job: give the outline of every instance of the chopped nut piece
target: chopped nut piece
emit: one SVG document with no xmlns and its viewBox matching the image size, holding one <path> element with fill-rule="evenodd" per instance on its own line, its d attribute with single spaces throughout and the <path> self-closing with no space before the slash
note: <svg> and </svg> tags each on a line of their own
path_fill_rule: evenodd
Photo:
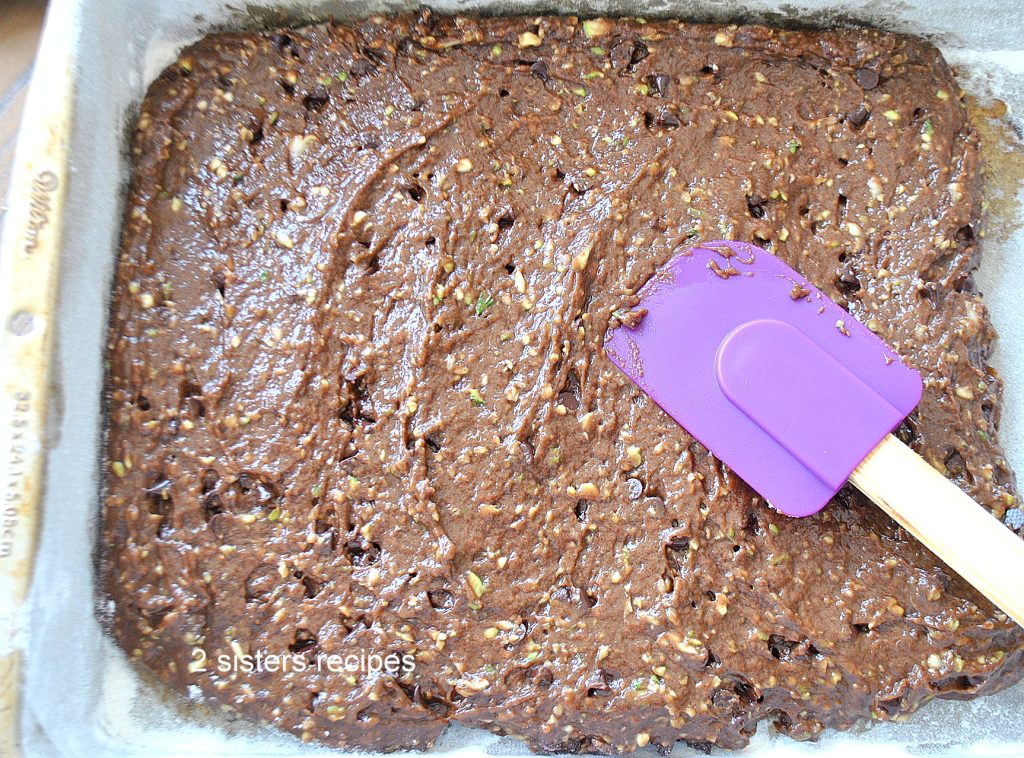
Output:
<svg viewBox="0 0 1024 758">
<path fill-rule="evenodd" d="M 518 40 L 519 47 L 523 48 L 539 46 L 543 43 L 541 39 L 537 34 L 528 31 L 520 34 Z"/>
<path fill-rule="evenodd" d="M 479 598 L 483 596 L 487 592 L 487 588 L 484 582 L 479 575 L 472 571 L 468 571 L 466 574 L 467 581 L 474 595 Z"/>
<path fill-rule="evenodd" d="M 714 43 L 719 46 L 730 48 L 733 46 L 733 39 L 732 35 L 724 31 L 720 31 L 715 34 Z"/>
<path fill-rule="evenodd" d="M 310 145 L 317 141 L 317 137 L 313 135 L 294 135 L 289 144 L 289 155 L 294 162 L 301 159 L 303 155 Z"/>
<path fill-rule="evenodd" d="M 624 461 L 628 471 L 629 470 L 638 468 L 643 462 L 642 450 L 637 445 L 631 445 L 627 447 Z"/>
<path fill-rule="evenodd" d="M 582 271 L 587 267 L 592 248 L 588 245 L 572 259 L 572 268 L 577 271 Z"/>
</svg>

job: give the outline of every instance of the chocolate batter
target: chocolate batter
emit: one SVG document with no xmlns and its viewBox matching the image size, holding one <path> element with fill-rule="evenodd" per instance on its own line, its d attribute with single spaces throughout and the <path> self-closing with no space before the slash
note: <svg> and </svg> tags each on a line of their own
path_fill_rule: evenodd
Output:
<svg viewBox="0 0 1024 758">
<path fill-rule="evenodd" d="M 776 513 L 617 372 L 601 350 L 605 333 L 656 268 L 693 237 L 750 240 L 786 260 L 904 354 L 926 377 L 925 398 L 898 434 L 1000 518 L 1020 523 L 1013 479 L 995 439 L 1001 384 L 986 362 L 994 335 L 971 278 L 979 256 L 979 150 L 956 81 L 936 49 L 918 40 L 868 31 L 806 32 L 624 20 L 438 18 L 426 13 L 291 30 L 210 36 L 187 50 L 148 90 L 134 136 L 132 185 L 116 282 L 109 350 L 109 461 L 101 543 L 102 583 L 115 608 L 109 623 L 123 648 L 174 688 L 327 744 L 380 750 L 428 747 L 451 721 L 524 738 L 535 750 L 617 752 L 650 745 L 744 746 L 761 720 L 798 739 L 870 719 L 900 719 L 934 696 L 965 697 L 996 691 L 1020 678 L 1024 633 L 858 494 L 845 489 L 820 515 L 795 521 Z M 338 657 L 391 655 L 415 664 L 378 668 Z"/>
</svg>

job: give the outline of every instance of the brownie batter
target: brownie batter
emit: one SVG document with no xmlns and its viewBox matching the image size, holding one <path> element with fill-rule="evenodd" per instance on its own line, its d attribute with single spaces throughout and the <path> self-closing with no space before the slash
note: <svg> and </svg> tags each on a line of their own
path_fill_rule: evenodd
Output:
<svg viewBox="0 0 1024 758">
<path fill-rule="evenodd" d="M 900 351 L 925 377 L 925 397 L 899 436 L 998 517 L 1020 524 L 1013 479 L 996 440 L 1001 381 L 986 363 L 994 335 L 971 277 L 979 257 L 979 149 L 955 79 L 935 48 L 918 40 L 869 31 L 801 32 L 640 20 L 438 18 L 427 13 L 262 33 L 214 35 L 189 48 L 149 88 L 134 135 L 132 179 L 109 332 L 109 441 L 100 558 L 111 628 L 125 650 L 173 688 L 324 743 L 367 749 L 426 748 L 454 721 L 525 739 L 535 750 L 616 752 L 675 743 L 742 748 L 761 720 L 798 739 L 869 719 L 898 720 L 934 696 L 965 697 L 997 691 L 1020 678 L 1024 633 L 858 493 L 846 489 L 816 516 L 795 521 L 776 513 L 633 386 L 602 352 L 605 335 L 657 267 L 694 237 L 750 240 L 784 259 Z M 385 668 L 343 656 L 375 656 L 415 662 Z"/>
</svg>

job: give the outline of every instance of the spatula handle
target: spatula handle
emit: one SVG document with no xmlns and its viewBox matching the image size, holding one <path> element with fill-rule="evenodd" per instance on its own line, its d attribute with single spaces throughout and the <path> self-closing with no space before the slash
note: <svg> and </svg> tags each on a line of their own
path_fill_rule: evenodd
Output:
<svg viewBox="0 0 1024 758">
<path fill-rule="evenodd" d="M 867 456 L 849 478 L 852 483 L 956 572 L 1020 625 L 1024 623 L 1024 541 L 926 462 L 923 458 L 890 434 Z"/>
</svg>

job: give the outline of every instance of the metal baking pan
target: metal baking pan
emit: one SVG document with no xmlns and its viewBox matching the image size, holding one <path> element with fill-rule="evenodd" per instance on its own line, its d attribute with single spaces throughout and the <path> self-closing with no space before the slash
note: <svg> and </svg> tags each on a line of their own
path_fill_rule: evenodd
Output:
<svg viewBox="0 0 1024 758">
<path fill-rule="evenodd" d="M 0 256 L 0 302 L 3 346 L 0 433 L 3 501 L 0 505 L 0 756 L 158 756 L 327 754 L 329 750 L 171 696 L 132 668 L 103 632 L 96 615 L 93 576 L 99 484 L 100 404 L 109 290 L 116 254 L 127 172 L 126 129 L 148 84 L 182 47 L 208 31 L 349 17 L 412 7 L 391 1 L 213 0 L 53 0 L 24 116 Z M 993 361 L 1007 381 L 1001 439 L 1013 464 L 1024 472 L 1024 314 L 1017 299 L 1024 288 L 1024 215 L 1020 210 L 1024 155 L 1019 138 L 1024 102 L 1024 49 L 1019 0 L 936 0 L 886 4 L 871 0 L 793 0 L 780 8 L 767 0 L 575 0 L 567 5 L 491 0 L 438 0 L 431 5 L 439 12 L 482 13 L 570 12 L 580 15 L 672 15 L 692 20 L 747 21 L 818 26 L 861 24 L 922 36 L 936 43 L 958 70 L 964 89 L 976 99 L 975 120 L 985 140 L 989 225 L 978 280 L 1001 336 Z M 795 743 L 763 727 L 744 756 L 849 755 L 1021 756 L 1024 746 L 1019 720 L 1024 708 L 1024 685 L 972 702 L 935 701 L 903 724 L 881 724 L 852 733 L 826 733 L 816 744 Z M 446 755 L 527 754 L 521 742 L 456 727 L 432 751 Z"/>
</svg>

